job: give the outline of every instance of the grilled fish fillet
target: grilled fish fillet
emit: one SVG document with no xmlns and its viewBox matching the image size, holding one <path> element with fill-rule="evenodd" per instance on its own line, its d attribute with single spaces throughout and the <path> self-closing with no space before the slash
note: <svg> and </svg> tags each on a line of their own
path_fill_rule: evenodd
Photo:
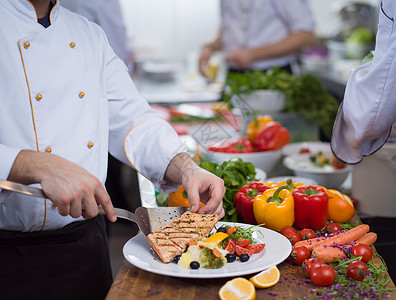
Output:
<svg viewBox="0 0 396 300">
<path fill-rule="evenodd" d="M 146 236 L 152 247 L 164 263 L 172 262 L 176 255 L 181 255 L 186 250 L 188 243 L 194 240 L 198 241 L 207 237 L 218 220 L 218 215 L 214 214 L 198 214 L 187 211 L 179 218 L 175 220 L 169 225 L 165 226 L 159 230 L 153 232 Z"/>
</svg>

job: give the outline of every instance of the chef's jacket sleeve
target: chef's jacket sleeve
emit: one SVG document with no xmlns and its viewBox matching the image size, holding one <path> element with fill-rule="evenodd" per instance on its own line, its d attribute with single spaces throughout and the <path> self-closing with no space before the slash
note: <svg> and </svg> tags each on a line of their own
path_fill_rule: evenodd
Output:
<svg viewBox="0 0 396 300">
<path fill-rule="evenodd" d="M 184 152 L 185 148 L 179 137 L 170 124 L 161 118 L 138 93 L 128 73 L 125 64 L 114 53 L 110 47 L 106 49 L 108 60 L 106 70 L 107 93 L 108 97 L 109 113 L 109 152 L 115 157 L 121 161 L 133 167 L 141 174 L 149 179 L 162 191 L 166 192 L 176 189 L 179 185 L 164 181 L 164 176 L 166 169 L 173 157 L 179 153 Z"/>
<path fill-rule="evenodd" d="M 291 33 L 295 32 L 304 31 L 313 32 L 315 24 L 313 16 L 309 4 L 307 0 L 292 0 L 294 1 L 286 0 L 278 0 L 272 2 L 275 6 L 277 15 L 288 28 Z"/>
<path fill-rule="evenodd" d="M 1 156 L 0 163 L 0 179 L 5 180 L 7 180 L 9 173 L 14 162 L 17 156 L 20 151 L 20 149 L 19 149 L 8 147 L 2 144 L 0 144 L 0 158 Z"/>
<path fill-rule="evenodd" d="M 331 146 L 334 153 L 338 158 L 348 163 L 358 163 L 363 157 L 371 154 L 378 150 L 386 141 L 390 133 L 392 124 L 396 121 L 396 62 L 395 58 L 396 48 L 396 36 L 394 28 L 394 18 L 396 15 L 396 2 L 392 1 L 384 1 L 381 5 L 375 51 L 373 60 L 356 68 L 351 74 L 346 87 L 343 103 L 341 105 L 334 125 Z"/>
</svg>

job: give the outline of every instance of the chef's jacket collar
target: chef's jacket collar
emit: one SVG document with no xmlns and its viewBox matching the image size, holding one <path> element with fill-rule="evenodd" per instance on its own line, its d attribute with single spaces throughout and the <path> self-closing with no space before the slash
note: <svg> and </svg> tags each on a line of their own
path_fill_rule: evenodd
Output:
<svg viewBox="0 0 396 300">
<path fill-rule="evenodd" d="M 33 5 L 29 0 L 8 0 L 8 1 L 18 12 L 18 13 L 27 18 L 30 19 L 35 22 L 38 22 L 37 15 Z M 50 21 L 52 25 L 58 17 L 59 15 L 59 5 L 60 7 L 58 0 L 51 0 L 51 1 L 54 5 L 50 12 Z"/>
</svg>

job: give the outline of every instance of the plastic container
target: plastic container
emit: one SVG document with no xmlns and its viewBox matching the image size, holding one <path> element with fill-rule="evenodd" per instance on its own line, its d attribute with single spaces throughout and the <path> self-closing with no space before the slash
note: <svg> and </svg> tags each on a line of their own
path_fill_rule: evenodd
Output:
<svg viewBox="0 0 396 300">
<path fill-rule="evenodd" d="M 389 141 L 379 150 L 370 156 L 364 158 L 362 162 L 354 166 L 352 173 L 352 196 L 357 198 L 359 202 L 359 206 L 358 208 L 360 212 L 369 215 L 381 217 L 396 217 L 396 198 L 395 194 L 396 174 L 396 144 Z"/>
</svg>

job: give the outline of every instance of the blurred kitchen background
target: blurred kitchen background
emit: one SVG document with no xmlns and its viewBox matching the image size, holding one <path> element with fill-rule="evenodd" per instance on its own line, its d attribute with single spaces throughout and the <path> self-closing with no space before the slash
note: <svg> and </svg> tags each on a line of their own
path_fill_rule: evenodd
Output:
<svg viewBox="0 0 396 300">
<path fill-rule="evenodd" d="M 213 59 L 213 64 L 218 65 L 218 73 L 214 81 L 210 83 L 198 73 L 198 56 L 203 45 L 215 37 L 220 24 L 220 0 L 120 0 L 123 15 L 127 33 L 128 44 L 133 48 L 135 65 L 132 77 L 140 93 L 151 105 L 212 102 L 219 100 L 226 73 L 226 66 L 220 52 Z M 374 47 L 380 0 L 363 0 L 359 1 L 345 0 L 332 1 L 324 0 L 309 0 L 314 15 L 316 40 L 315 44 L 301 52 L 299 58 L 301 73 L 309 73 L 318 77 L 329 92 L 341 102 L 349 74 Z M 392 199 L 382 208 L 369 199 L 365 209 L 360 215 L 361 219 L 372 227 L 379 237 L 375 246 L 390 267 L 390 275 L 396 280 L 396 262 L 394 255 L 396 248 L 395 232 L 396 224 L 396 199 Z M 150 183 L 121 165 L 121 173 L 115 171 L 115 176 L 108 179 L 107 187 L 120 197 L 127 199 L 127 203 L 124 207 L 132 211 L 141 204 L 150 205 L 155 192 Z M 372 173 L 372 177 L 362 176 L 355 185 L 358 194 L 374 192 L 379 193 L 375 182 L 390 182 L 396 180 L 395 153 L 393 148 L 386 153 L 382 163 L 378 164 L 378 158 L 371 158 L 371 162 L 360 167 L 359 174 Z M 111 224 L 108 229 L 114 276 L 123 260 L 122 247 L 137 231 L 136 225 L 120 220 L 115 224 Z M 394 197 L 388 188 L 381 197 Z M 117 185 L 111 186 L 115 182 L 121 182 L 122 190 Z"/>
<path fill-rule="evenodd" d="M 128 39 L 135 52 L 135 57 L 138 68 L 145 62 L 158 62 L 167 63 L 170 69 L 172 64 L 181 64 L 183 68 L 191 78 L 198 75 L 196 63 L 201 47 L 216 35 L 220 22 L 220 6 L 218 0 L 120 0 L 126 26 Z M 360 1 L 344 0 L 333 1 L 321 0 L 309 0 L 315 21 L 315 32 L 317 39 L 317 45 L 309 48 L 301 56 L 302 67 L 309 71 L 326 73 L 328 77 L 333 77 L 337 83 L 345 83 L 352 67 L 373 48 L 373 38 L 376 32 L 379 4 L 380 0 L 364 0 Z M 350 36 L 355 29 L 354 36 Z"/>
</svg>

